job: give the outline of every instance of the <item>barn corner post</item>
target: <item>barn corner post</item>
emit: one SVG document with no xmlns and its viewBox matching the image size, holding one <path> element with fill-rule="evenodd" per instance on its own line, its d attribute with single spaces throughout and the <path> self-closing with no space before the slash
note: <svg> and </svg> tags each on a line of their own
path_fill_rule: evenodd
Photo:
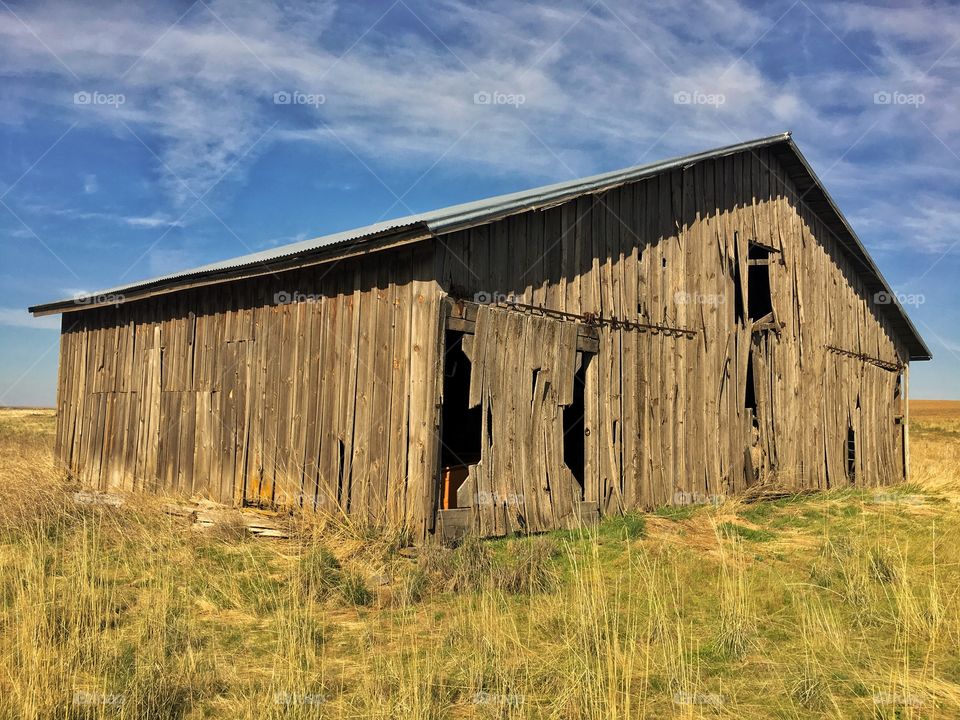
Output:
<svg viewBox="0 0 960 720">
<path fill-rule="evenodd" d="M 426 504 L 426 538 L 435 537 L 438 530 L 438 523 L 441 505 L 440 499 L 441 489 L 441 458 L 443 449 L 442 432 L 442 410 L 443 404 L 446 351 L 445 335 L 452 307 L 448 296 L 437 287 L 435 291 L 437 300 L 436 317 L 432 340 L 433 366 L 433 393 L 432 414 L 430 422 L 432 446 L 427 455 L 428 466 L 426 470 L 427 487 Z"/>
<path fill-rule="evenodd" d="M 63 410 L 63 404 L 66 398 L 66 394 L 63 387 L 67 379 L 67 370 L 64 366 L 68 339 L 67 334 L 69 329 L 68 314 L 64 313 L 61 317 L 61 321 L 58 340 L 59 348 L 55 406 L 56 410 L 56 426 L 54 450 L 54 459 L 59 464 L 64 475 L 69 475 L 69 454 L 65 448 L 65 424 L 66 414 Z"/>
<path fill-rule="evenodd" d="M 911 481 L 909 432 L 910 432 L 910 393 L 909 389 L 910 367 L 910 363 L 906 362 L 903 368 L 903 377 L 902 400 L 903 404 L 902 425 L 903 479 L 906 484 Z"/>
</svg>

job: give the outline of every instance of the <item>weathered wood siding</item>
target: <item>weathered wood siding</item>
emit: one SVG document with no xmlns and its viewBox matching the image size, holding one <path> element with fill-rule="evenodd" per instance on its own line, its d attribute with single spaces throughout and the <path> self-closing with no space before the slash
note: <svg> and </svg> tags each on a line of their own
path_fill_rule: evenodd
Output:
<svg viewBox="0 0 960 720">
<path fill-rule="evenodd" d="M 68 469 L 92 487 L 202 494 L 224 502 L 275 502 L 344 511 L 377 522 L 404 523 L 420 538 L 434 529 L 438 491 L 438 428 L 443 356 L 443 294 L 482 302 L 507 297 L 560 311 L 691 329 L 693 336 L 599 326 L 598 351 L 587 366 L 583 499 L 609 513 L 628 508 L 700 501 L 741 491 L 762 474 L 805 488 L 847 484 L 847 427 L 856 432 L 856 483 L 874 486 L 903 478 L 904 441 L 897 372 L 828 349 L 828 345 L 898 365 L 907 358 L 838 241 L 805 205 L 774 158 L 764 151 L 729 156 L 441 237 L 410 248 L 380 252 L 359 259 L 204 287 L 63 315 L 57 452 Z M 524 520 L 537 528 L 555 526 L 581 496 L 563 465 L 560 412 L 570 402 L 575 335 L 567 323 L 496 312 L 477 315 L 471 400 L 484 406 L 483 459 L 471 478 L 479 491 L 533 495 Z M 775 323 L 754 327 L 747 286 L 751 241 L 774 249 L 768 269 Z M 513 519 L 478 508 L 478 524 L 483 533 L 504 533 Z M 748 362 L 753 364 L 757 431 L 746 408 Z"/>
<path fill-rule="evenodd" d="M 895 422 L 902 401 L 895 398 L 897 373 L 827 350 L 830 345 L 898 364 L 907 360 L 837 240 L 803 203 L 777 162 L 763 150 L 710 161 L 555 206 L 443 236 L 437 246 L 435 273 L 445 291 L 457 297 L 486 301 L 507 298 L 564 311 L 696 329 L 694 338 L 601 328 L 600 351 L 587 376 L 588 408 L 587 487 L 596 482 L 602 511 L 696 501 L 741 491 L 761 472 L 800 487 L 824 488 L 847 483 L 846 450 L 848 422 L 856 432 L 856 483 L 874 486 L 903 478 L 903 428 Z M 781 329 L 758 330 L 736 309 L 747 304 L 748 247 L 751 240 L 775 248 L 769 270 L 773 310 Z M 751 342 L 759 429 L 758 448 L 750 453 L 752 426 L 744 406 Z M 507 428 L 493 427 L 494 444 Z"/>
<path fill-rule="evenodd" d="M 333 510 L 338 506 L 376 522 L 404 523 L 421 536 L 433 526 L 436 442 L 439 288 L 431 278 L 429 248 L 383 253 L 370 258 L 178 292 L 120 306 L 64 314 L 61 347 L 57 451 L 64 465 L 89 485 L 106 489 L 144 490 L 204 495 L 223 502 L 274 502 Z"/>
<path fill-rule="evenodd" d="M 465 339 L 465 351 L 471 362 L 469 404 L 482 408 L 481 461 L 470 467 L 466 493 L 474 502 L 474 527 L 483 536 L 503 535 L 516 531 L 539 531 L 562 527 L 573 515 L 583 497 L 582 489 L 563 461 L 562 407 L 572 404 L 577 356 L 577 325 L 543 317 L 531 317 L 486 306 L 479 309 L 475 335 Z"/>
</svg>

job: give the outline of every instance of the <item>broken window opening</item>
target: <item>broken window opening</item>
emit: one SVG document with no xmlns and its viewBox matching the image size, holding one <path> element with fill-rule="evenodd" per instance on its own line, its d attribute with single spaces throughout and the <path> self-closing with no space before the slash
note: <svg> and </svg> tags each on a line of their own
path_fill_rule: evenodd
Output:
<svg viewBox="0 0 960 720">
<path fill-rule="evenodd" d="M 563 408 L 563 461 L 580 486 L 582 492 L 585 486 L 585 446 L 586 442 L 585 427 L 585 390 L 586 374 L 592 354 L 578 352 L 579 366 L 575 373 L 573 387 L 573 398 L 571 403 Z"/>
<path fill-rule="evenodd" d="M 748 297 L 747 304 L 750 319 L 755 321 L 773 313 L 769 268 L 770 252 L 768 248 L 752 243 L 748 245 L 747 292 Z"/>
<path fill-rule="evenodd" d="M 849 482 L 852 484 L 856 481 L 856 447 L 855 432 L 851 425 L 848 426 L 846 445 L 846 469 Z"/>
<path fill-rule="evenodd" d="M 441 508 L 446 509 L 458 508 L 457 492 L 467 477 L 470 465 L 476 464 L 481 458 L 482 424 L 482 410 L 480 406 L 468 408 L 469 398 L 471 363 L 462 348 L 463 332 L 446 331 L 445 340 L 445 366 L 440 428 L 441 432 Z"/>
</svg>

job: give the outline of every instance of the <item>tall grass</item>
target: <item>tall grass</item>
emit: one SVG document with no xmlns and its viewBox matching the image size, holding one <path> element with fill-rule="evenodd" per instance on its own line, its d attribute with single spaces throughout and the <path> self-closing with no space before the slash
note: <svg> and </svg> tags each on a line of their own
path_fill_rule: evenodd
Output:
<svg viewBox="0 0 960 720">
<path fill-rule="evenodd" d="M 122 507 L 78 504 L 49 457 L 51 417 L 11 418 L 0 413 L 0 711 L 0 718 L 574 718 L 586 720 L 648 718 L 954 717 L 960 715 L 960 549 L 960 515 L 949 477 L 901 492 L 843 492 L 743 508 L 735 503 L 605 522 L 600 528 L 489 541 L 468 538 L 459 548 L 408 548 L 404 533 L 331 518 L 292 518 L 290 540 L 257 540 L 236 533 L 196 532 L 181 519 L 165 515 L 152 498 L 126 498 Z M 955 436 L 933 432 L 913 445 L 919 468 L 932 456 L 949 456 L 941 447 Z"/>
</svg>

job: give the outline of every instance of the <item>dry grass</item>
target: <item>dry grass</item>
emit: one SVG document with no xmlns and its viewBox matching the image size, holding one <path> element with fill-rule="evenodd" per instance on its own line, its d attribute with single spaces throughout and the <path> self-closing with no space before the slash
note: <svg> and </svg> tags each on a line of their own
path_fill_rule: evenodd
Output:
<svg viewBox="0 0 960 720">
<path fill-rule="evenodd" d="M 471 540 L 456 550 L 430 548 L 410 553 L 404 535 L 333 519 L 299 520 L 289 541 L 252 539 L 235 532 L 197 533 L 182 519 L 163 514 L 156 498 L 128 498 L 120 508 L 77 503 L 50 458 L 53 421 L 51 412 L 0 410 L 0 718 L 664 718 L 943 718 L 960 716 L 960 503 L 960 406 L 940 403 L 913 408 L 913 485 L 879 492 L 847 490 L 768 503 L 680 509 L 607 521 L 594 530 L 483 542 Z"/>
</svg>

